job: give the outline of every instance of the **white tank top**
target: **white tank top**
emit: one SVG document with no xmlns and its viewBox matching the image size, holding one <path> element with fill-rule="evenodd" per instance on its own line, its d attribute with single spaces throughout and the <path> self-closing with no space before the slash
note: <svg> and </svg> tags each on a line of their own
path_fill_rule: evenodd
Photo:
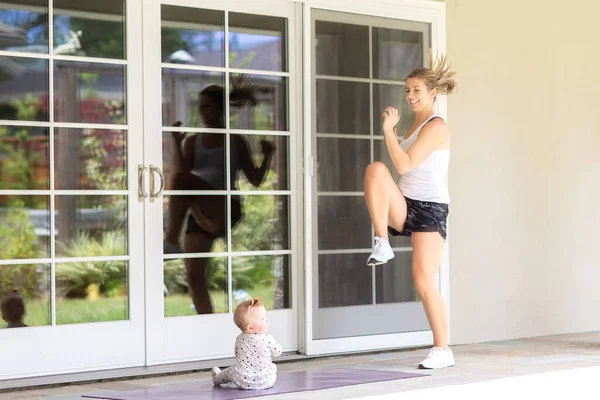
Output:
<svg viewBox="0 0 600 400">
<path fill-rule="evenodd" d="M 420 165 L 408 172 L 400 176 L 398 186 L 405 197 L 415 200 L 432 202 L 450 204 L 450 199 L 447 181 L 447 177 L 450 154 L 450 149 L 444 149 L 442 150 L 436 150 L 424 161 Z M 404 151 L 408 151 L 410 147 L 416 140 L 421 129 L 431 120 L 440 117 L 434 114 L 416 129 L 416 130 L 407 140 L 401 139 L 400 145 Z"/>
</svg>

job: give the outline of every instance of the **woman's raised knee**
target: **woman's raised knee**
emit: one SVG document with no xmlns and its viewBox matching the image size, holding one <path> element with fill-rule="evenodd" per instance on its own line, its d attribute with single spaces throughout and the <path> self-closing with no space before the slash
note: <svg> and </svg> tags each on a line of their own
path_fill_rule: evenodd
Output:
<svg viewBox="0 0 600 400">
<path fill-rule="evenodd" d="M 370 163 L 367 167 L 365 172 L 365 176 L 377 176 L 381 174 L 389 173 L 389 171 L 384 163 L 379 161 L 377 161 Z"/>
</svg>

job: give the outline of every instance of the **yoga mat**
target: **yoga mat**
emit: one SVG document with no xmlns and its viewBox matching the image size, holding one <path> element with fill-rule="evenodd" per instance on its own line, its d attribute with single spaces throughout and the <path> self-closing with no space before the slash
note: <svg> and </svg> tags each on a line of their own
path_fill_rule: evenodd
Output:
<svg viewBox="0 0 600 400">
<path fill-rule="evenodd" d="M 200 380 L 196 382 L 160 386 L 144 389 L 124 391 L 97 392 L 81 395 L 85 398 L 109 400 L 233 400 L 297 392 L 320 390 L 363 384 L 428 376 L 424 374 L 407 373 L 394 371 L 342 368 L 332 368 L 306 371 L 284 372 L 278 372 L 278 377 L 274 387 L 263 390 L 244 390 L 214 386 L 211 380 Z"/>
</svg>

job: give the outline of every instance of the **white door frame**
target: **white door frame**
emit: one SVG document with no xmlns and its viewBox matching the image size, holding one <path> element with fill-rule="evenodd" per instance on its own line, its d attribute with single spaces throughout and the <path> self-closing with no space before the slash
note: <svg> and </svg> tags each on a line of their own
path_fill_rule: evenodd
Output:
<svg viewBox="0 0 600 400">
<path fill-rule="evenodd" d="M 304 298 L 305 324 L 303 334 L 305 341 L 304 353 L 308 355 L 327 354 L 429 345 L 433 340 L 431 331 L 351 337 L 317 340 L 313 338 L 313 291 L 318 289 L 313 286 L 313 279 L 317 267 L 314 261 L 314 254 L 317 250 L 314 240 L 315 225 L 317 214 L 316 205 L 313 200 L 316 189 L 313 184 L 313 176 L 316 172 L 316 156 L 313 152 L 314 137 L 312 116 L 313 88 L 312 76 L 313 70 L 312 48 L 313 44 L 311 25 L 313 9 L 351 13 L 362 15 L 431 23 L 432 54 L 444 54 L 446 50 L 445 19 L 445 4 L 440 2 L 415 0 L 399 0 L 392 3 L 381 1 L 363 3 L 340 0 L 306 0 L 304 4 L 304 28 L 303 33 L 304 55 L 304 139 L 306 173 L 305 177 L 305 257 Z M 449 287 L 449 270 L 448 241 L 446 241 L 444 255 L 440 268 L 439 277 L 441 293 L 448 306 L 450 298 Z M 437 113 L 447 120 L 447 104 L 445 96 L 438 96 Z"/>
<path fill-rule="evenodd" d="M 167 5 L 247 13 L 270 16 L 288 16 L 287 47 L 289 58 L 288 86 L 289 151 L 290 195 L 289 211 L 290 223 L 290 242 L 292 258 L 291 269 L 291 309 L 269 311 L 272 333 L 282 345 L 284 351 L 298 351 L 298 313 L 300 301 L 298 279 L 301 275 L 301 226 L 299 222 L 301 216 L 299 202 L 302 197 L 302 181 L 298 165 L 302 158 L 298 152 L 302 142 L 299 128 L 302 102 L 297 100 L 299 86 L 298 49 L 297 41 L 302 37 L 297 34 L 297 5 L 292 2 L 271 0 L 251 3 L 241 0 L 214 1 L 164 0 L 144 0 L 143 12 L 144 68 L 144 122 L 146 137 L 144 154 L 146 165 L 163 166 L 161 139 L 162 135 L 161 72 L 161 20 L 160 11 L 161 5 Z M 239 330 L 234 324 L 231 313 L 203 315 L 199 316 L 163 318 L 163 246 L 162 197 L 155 202 L 147 204 L 145 233 L 146 241 L 146 329 L 146 357 L 148 366 L 161 364 L 225 358 L 233 356 L 233 345 Z M 202 68 L 222 72 L 224 68 Z M 229 292 L 231 292 L 231 276 L 229 276 Z M 270 73 L 256 70 L 257 74 Z M 226 60 L 229 53 L 225 50 Z"/>
</svg>

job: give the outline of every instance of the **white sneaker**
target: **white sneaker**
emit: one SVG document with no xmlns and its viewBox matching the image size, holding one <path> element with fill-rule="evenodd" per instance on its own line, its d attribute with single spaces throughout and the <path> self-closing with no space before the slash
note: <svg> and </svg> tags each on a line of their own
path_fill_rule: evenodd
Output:
<svg viewBox="0 0 600 400">
<path fill-rule="evenodd" d="M 384 264 L 388 261 L 394 258 L 394 254 L 388 240 L 377 237 L 375 237 L 375 244 L 372 252 L 367 261 L 367 265 L 372 266 Z"/>
<path fill-rule="evenodd" d="M 453 366 L 455 364 L 455 360 L 451 349 L 447 349 L 440 347 L 433 347 L 430 352 L 426 359 L 422 361 L 419 365 L 419 369 L 437 369 L 449 367 Z"/>
</svg>

